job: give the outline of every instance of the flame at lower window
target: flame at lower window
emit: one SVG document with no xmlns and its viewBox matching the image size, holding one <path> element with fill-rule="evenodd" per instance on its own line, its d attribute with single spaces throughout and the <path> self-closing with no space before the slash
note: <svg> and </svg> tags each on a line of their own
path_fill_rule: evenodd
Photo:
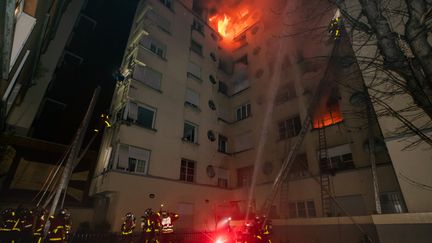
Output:
<svg viewBox="0 0 432 243">
<path fill-rule="evenodd" d="M 321 128 L 335 124 L 340 122 L 343 121 L 342 115 L 340 109 L 339 103 L 336 99 L 335 101 L 331 96 L 325 98 L 320 101 L 322 101 L 318 107 L 318 109 L 316 113 L 315 114 L 313 121 L 313 128 Z"/>
</svg>

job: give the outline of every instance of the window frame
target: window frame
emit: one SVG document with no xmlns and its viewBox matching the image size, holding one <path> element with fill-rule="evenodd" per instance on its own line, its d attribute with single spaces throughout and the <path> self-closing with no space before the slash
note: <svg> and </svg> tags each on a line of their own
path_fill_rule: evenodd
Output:
<svg viewBox="0 0 432 243">
<path fill-rule="evenodd" d="M 151 150 L 127 144 L 123 144 L 119 143 L 116 150 L 116 155 L 112 156 L 114 160 L 115 164 L 115 170 L 124 171 L 130 173 L 136 174 L 147 175 L 149 170 L 150 161 L 151 155 Z M 124 167 L 120 165 L 120 159 L 122 159 L 121 150 L 122 145 L 123 147 L 124 145 L 127 149 L 127 167 Z M 131 154 L 130 149 L 132 148 L 136 150 L 142 150 L 142 152 L 147 152 L 149 157 L 145 158 L 137 158 L 132 155 Z M 138 166 L 137 162 L 140 161 L 144 162 L 144 171 L 137 171 Z M 135 160 L 135 162 L 132 171 L 131 164 L 131 160 Z"/>
<path fill-rule="evenodd" d="M 196 178 L 196 167 L 197 162 L 193 160 L 182 158 L 181 161 L 180 167 L 180 171 L 179 180 L 191 183 L 194 183 Z M 189 173 L 191 168 L 192 172 L 192 175 Z M 189 165 L 191 164 L 194 165 L 190 168 Z M 190 181 L 189 178 L 192 178 Z"/>
<path fill-rule="evenodd" d="M 203 57 L 203 45 L 197 41 L 193 39 L 191 39 L 190 46 L 190 51 L 191 51 L 200 56 L 201 57 Z"/>
<path fill-rule="evenodd" d="M 277 127 L 278 125 L 278 130 L 279 140 L 282 140 L 295 137 L 300 133 L 302 127 L 302 123 L 299 115 L 296 115 L 278 122 Z M 289 134 L 289 131 L 293 131 L 291 132 Z"/>
<path fill-rule="evenodd" d="M 228 139 L 227 137 L 220 134 L 218 136 L 218 152 L 224 153 L 228 153 Z M 220 143 L 223 142 L 224 142 L 224 144 Z"/>
<path fill-rule="evenodd" d="M 157 109 L 144 104 L 139 103 L 134 101 L 129 101 L 127 110 L 126 118 L 128 121 L 132 121 L 135 125 L 145 128 L 153 130 L 155 130 L 155 125 L 156 119 Z M 139 112 L 140 108 L 145 109 L 149 111 L 153 112 L 152 122 L 151 127 L 149 127 L 139 123 Z M 135 104 L 136 106 L 136 118 L 130 116 L 132 107 L 131 103 Z"/>
<path fill-rule="evenodd" d="M 288 218 L 315 218 L 317 217 L 315 201 L 312 199 L 309 199 L 305 200 L 301 200 L 289 201 L 287 204 L 288 214 Z M 299 205 L 303 205 L 303 210 L 301 211 L 304 216 L 300 216 Z M 313 207 L 313 208 L 308 206 L 312 205 L 309 203 L 312 203 Z"/>
<path fill-rule="evenodd" d="M 184 121 L 183 131 L 183 135 L 182 140 L 186 142 L 197 144 L 198 144 L 198 127 L 200 127 L 196 124 L 188 121 Z M 193 127 L 193 140 L 188 139 L 186 132 L 186 125 Z"/>
<path fill-rule="evenodd" d="M 240 121 L 245 119 L 251 116 L 251 106 L 250 102 L 248 102 L 241 105 L 236 108 L 235 113 L 236 121 Z"/>
<path fill-rule="evenodd" d="M 237 168 L 237 187 L 241 188 L 242 187 L 247 187 L 251 186 L 253 173 L 253 166 L 247 166 L 245 167 Z"/>
</svg>

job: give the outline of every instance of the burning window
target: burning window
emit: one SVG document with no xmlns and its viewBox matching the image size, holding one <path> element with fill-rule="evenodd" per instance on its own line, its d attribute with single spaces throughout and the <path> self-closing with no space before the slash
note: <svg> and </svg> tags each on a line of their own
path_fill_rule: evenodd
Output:
<svg viewBox="0 0 432 243">
<path fill-rule="evenodd" d="M 342 115 L 340 110 L 339 101 L 339 94 L 337 89 L 333 89 L 329 95 L 324 95 L 321 99 L 314 116 L 313 123 L 313 128 L 320 128 L 332 125 L 343 121 Z"/>
<path fill-rule="evenodd" d="M 209 22 L 212 27 L 225 39 L 230 41 L 234 40 L 235 37 L 240 34 L 258 21 L 259 17 L 259 13 L 256 11 L 251 11 L 254 9 L 249 6 L 241 2 L 237 1 L 233 1 L 232 4 L 227 4 L 222 8 L 218 6 L 211 8 Z"/>
</svg>

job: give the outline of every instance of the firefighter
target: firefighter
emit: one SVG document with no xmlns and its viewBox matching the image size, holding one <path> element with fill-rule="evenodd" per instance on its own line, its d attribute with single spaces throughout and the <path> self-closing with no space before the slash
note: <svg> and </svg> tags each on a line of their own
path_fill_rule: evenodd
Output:
<svg viewBox="0 0 432 243">
<path fill-rule="evenodd" d="M 35 212 L 35 220 L 33 230 L 33 243 L 40 243 L 42 242 L 43 232 L 46 222 L 46 218 L 47 212 L 45 209 L 36 209 Z"/>
<path fill-rule="evenodd" d="M 335 40 L 340 38 L 341 36 L 341 19 L 340 17 L 336 17 L 332 19 L 329 25 L 328 30 L 329 33 Z"/>
<path fill-rule="evenodd" d="M 9 243 L 13 243 L 18 242 L 20 234 L 21 229 L 20 226 L 20 219 L 18 213 L 17 215 L 17 210 L 15 210 L 11 208 L 10 208 L 3 211 L 2 214 L 3 221 L 0 227 L 0 242 Z"/>
<path fill-rule="evenodd" d="M 178 221 L 179 215 L 176 213 L 174 213 L 166 211 L 160 211 L 159 213 L 160 217 L 161 229 L 160 234 L 161 232 L 161 242 L 173 242 L 172 236 L 171 232 L 172 234 L 174 231 L 173 226 L 174 228 L 174 223 L 177 219 Z"/>
<path fill-rule="evenodd" d="M 71 228 L 70 219 L 70 215 L 67 209 L 61 209 L 57 215 L 58 216 L 51 216 L 49 217 L 50 225 L 47 237 L 47 242 L 51 242 L 66 243 L 67 241 L 68 235 L 70 232 Z"/>
<path fill-rule="evenodd" d="M 264 215 L 262 218 L 257 216 L 253 224 L 253 238 L 258 242 L 264 242 L 271 243 L 270 237 L 272 230 L 271 220 L 266 220 L 266 218 Z"/>
<path fill-rule="evenodd" d="M 152 242 L 159 242 L 158 239 L 159 234 L 161 227 L 160 213 L 154 213 L 151 208 L 149 208 L 145 210 L 144 214 L 141 218 L 142 238 L 143 242 L 147 243 Z"/>
<path fill-rule="evenodd" d="M 24 242 L 31 242 L 32 235 L 33 225 L 34 218 L 33 211 L 28 209 L 22 208 L 17 212 L 20 220 L 19 227 L 20 225 L 21 235 L 21 240 Z"/>
<path fill-rule="evenodd" d="M 133 241 L 133 237 L 132 233 L 136 226 L 136 219 L 134 215 L 130 212 L 128 212 L 125 216 L 124 220 L 121 227 L 121 242 L 127 243 L 131 243 Z"/>
</svg>

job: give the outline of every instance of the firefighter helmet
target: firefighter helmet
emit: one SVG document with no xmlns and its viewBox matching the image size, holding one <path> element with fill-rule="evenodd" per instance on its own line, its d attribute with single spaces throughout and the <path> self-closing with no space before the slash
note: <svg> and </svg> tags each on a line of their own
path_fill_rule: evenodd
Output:
<svg viewBox="0 0 432 243">
<path fill-rule="evenodd" d="M 127 212 L 125 216 L 126 218 L 127 219 L 133 219 L 134 217 L 133 213 L 129 212 L 128 213 Z"/>
</svg>

